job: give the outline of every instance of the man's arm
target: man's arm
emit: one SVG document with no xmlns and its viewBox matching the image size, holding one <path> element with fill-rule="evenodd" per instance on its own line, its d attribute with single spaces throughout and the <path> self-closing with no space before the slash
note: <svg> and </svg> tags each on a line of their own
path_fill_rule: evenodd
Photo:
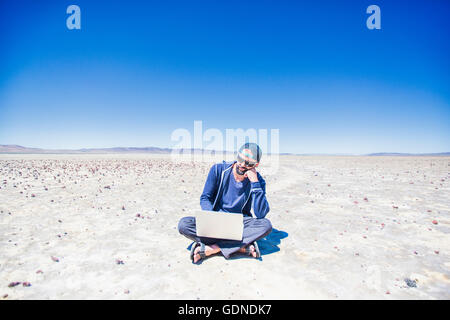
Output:
<svg viewBox="0 0 450 320">
<path fill-rule="evenodd" d="M 252 207 L 256 218 L 261 219 L 265 217 L 270 210 L 269 204 L 266 198 L 265 185 L 265 183 L 261 181 L 262 182 L 252 182 L 251 185 Z"/>
<path fill-rule="evenodd" d="M 213 211 L 213 206 L 217 191 L 218 187 L 217 182 L 218 179 L 218 175 L 217 170 L 218 172 L 217 164 L 216 164 L 211 167 L 211 168 L 207 177 L 203 191 L 203 192 L 200 197 L 200 205 L 202 209 L 203 210 Z"/>
<path fill-rule="evenodd" d="M 247 171 L 246 175 L 249 179 L 251 184 L 251 188 L 252 206 L 255 216 L 259 219 L 264 218 L 270 209 L 268 202 L 266 198 L 265 186 L 265 182 L 263 178 L 257 173 L 255 169 Z"/>
</svg>

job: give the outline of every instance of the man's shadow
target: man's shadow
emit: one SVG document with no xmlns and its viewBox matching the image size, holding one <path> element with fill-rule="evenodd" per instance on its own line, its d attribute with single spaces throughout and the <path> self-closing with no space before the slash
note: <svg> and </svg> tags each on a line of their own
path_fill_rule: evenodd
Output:
<svg viewBox="0 0 450 320">
<path fill-rule="evenodd" d="M 288 237 L 288 233 L 284 231 L 278 230 L 274 228 L 273 228 L 271 233 L 265 237 L 257 241 L 258 246 L 260 250 L 261 255 L 265 255 L 273 253 L 280 251 L 280 248 L 277 246 L 281 243 L 281 239 Z"/>
</svg>

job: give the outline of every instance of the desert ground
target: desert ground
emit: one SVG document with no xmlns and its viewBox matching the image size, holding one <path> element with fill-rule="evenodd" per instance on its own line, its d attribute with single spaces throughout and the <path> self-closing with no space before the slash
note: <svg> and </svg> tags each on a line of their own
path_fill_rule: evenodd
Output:
<svg viewBox="0 0 450 320">
<path fill-rule="evenodd" d="M 261 162 L 260 171 L 267 183 L 267 196 L 271 209 L 267 216 L 274 228 L 270 235 L 258 242 L 263 255 L 260 260 L 240 255 L 227 260 L 219 254 L 194 265 L 189 258 L 190 241 L 177 232 L 178 220 L 199 208 L 199 198 L 210 167 L 215 161 L 176 162 L 168 155 L 137 154 L 97 155 L 26 155 L 2 154 L 0 158 L 0 299 L 289 299 L 450 299 L 450 157 L 279 156 L 278 170 L 267 170 L 270 160 Z"/>
</svg>

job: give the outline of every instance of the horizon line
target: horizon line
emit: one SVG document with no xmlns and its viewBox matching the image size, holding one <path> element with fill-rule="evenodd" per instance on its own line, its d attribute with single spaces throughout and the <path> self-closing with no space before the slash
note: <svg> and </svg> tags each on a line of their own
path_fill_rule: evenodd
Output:
<svg viewBox="0 0 450 320">
<path fill-rule="evenodd" d="M 149 146 L 145 147 L 106 147 L 67 149 L 44 148 L 26 147 L 15 144 L 0 144 L 0 154 L 80 154 L 86 154 L 94 152 L 96 154 L 111 154 L 115 151 L 119 153 L 169 153 L 174 150 L 188 151 L 193 152 L 200 152 L 229 153 L 233 153 L 237 151 L 220 150 L 197 148 L 174 148 Z M 423 152 L 419 153 L 415 152 L 381 152 L 359 153 L 298 153 L 286 152 L 272 153 L 268 152 L 267 155 L 292 155 L 296 156 L 309 155 L 351 156 L 424 156 L 431 155 L 450 156 L 450 151 L 444 151 L 442 152 Z"/>
</svg>

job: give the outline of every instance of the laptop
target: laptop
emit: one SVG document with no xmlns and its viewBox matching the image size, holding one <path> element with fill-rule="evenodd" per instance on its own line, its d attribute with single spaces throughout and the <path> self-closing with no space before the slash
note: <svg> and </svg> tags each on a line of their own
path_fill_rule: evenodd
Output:
<svg viewBox="0 0 450 320">
<path fill-rule="evenodd" d="M 212 211 L 195 210 L 196 226 L 196 230 L 197 236 L 230 240 L 242 240 L 243 236 L 243 214 Z"/>
</svg>

